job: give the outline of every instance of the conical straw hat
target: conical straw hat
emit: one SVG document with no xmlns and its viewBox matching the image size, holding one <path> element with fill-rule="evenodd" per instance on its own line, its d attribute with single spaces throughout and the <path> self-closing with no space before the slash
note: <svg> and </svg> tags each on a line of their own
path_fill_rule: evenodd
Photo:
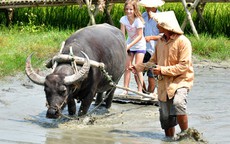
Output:
<svg viewBox="0 0 230 144">
<path fill-rule="evenodd" d="M 148 7 L 152 7 L 157 8 L 163 5 L 164 5 L 165 2 L 162 0 L 141 0 L 141 2 L 140 0 L 138 4 L 141 6 Z"/>
<path fill-rule="evenodd" d="M 174 11 L 168 11 L 164 12 L 156 13 L 151 13 L 151 14 L 153 18 L 158 24 L 160 26 L 167 30 L 180 34 L 183 34 L 184 33 L 181 29 L 176 17 Z"/>
</svg>

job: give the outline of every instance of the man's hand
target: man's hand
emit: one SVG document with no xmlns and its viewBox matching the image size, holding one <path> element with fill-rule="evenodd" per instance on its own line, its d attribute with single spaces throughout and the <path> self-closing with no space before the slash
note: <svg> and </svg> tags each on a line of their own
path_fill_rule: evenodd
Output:
<svg viewBox="0 0 230 144">
<path fill-rule="evenodd" d="M 154 74 L 157 75 L 161 75 L 161 66 L 157 65 L 155 66 L 157 67 L 152 69 Z"/>
<path fill-rule="evenodd" d="M 135 66 L 131 65 L 131 67 L 130 65 L 128 69 L 133 73 L 136 74 L 137 72 Z"/>
<path fill-rule="evenodd" d="M 162 32 L 161 34 L 153 36 L 145 36 L 145 38 L 146 42 L 150 42 L 151 40 L 155 40 L 156 41 L 162 37 Z"/>
<path fill-rule="evenodd" d="M 150 42 L 151 38 L 151 36 L 145 36 L 145 38 L 146 42 Z"/>
<path fill-rule="evenodd" d="M 155 14 L 151 11 L 150 10 L 148 14 L 150 18 L 153 18 L 153 14 Z"/>
</svg>

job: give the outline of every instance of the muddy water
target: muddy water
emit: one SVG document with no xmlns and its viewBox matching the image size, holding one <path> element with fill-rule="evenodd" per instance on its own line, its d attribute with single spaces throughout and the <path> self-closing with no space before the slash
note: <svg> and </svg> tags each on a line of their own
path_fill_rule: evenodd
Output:
<svg viewBox="0 0 230 144">
<path fill-rule="evenodd" d="M 0 143 L 45 143 L 49 144 L 56 143 L 68 143 L 91 144 L 163 144 L 172 143 L 167 139 L 165 139 L 163 131 L 161 130 L 158 118 L 158 107 L 151 105 L 121 104 L 117 103 L 113 103 L 111 109 L 107 110 L 105 108 L 101 107 L 94 112 L 91 117 L 87 117 L 83 119 L 70 121 L 65 118 L 54 120 L 46 119 L 45 116 L 46 111 L 43 87 L 35 85 L 27 80 L 24 74 L 18 74 L 17 76 L 5 78 L 6 79 L 0 81 L 1 88 L 0 91 Z M 212 69 L 196 67 L 196 79 L 193 88 L 188 97 L 188 107 L 189 125 L 203 134 L 203 138 L 209 142 L 214 144 L 218 143 L 230 143 L 230 108 L 229 104 L 230 100 L 230 70 L 218 68 L 216 69 Z M 182 141 L 173 143 L 197 143 L 191 139 L 187 139 Z M 136 85 L 135 85 L 134 81 L 131 87 L 135 89 Z M 91 105 L 90 110 L 94 110 L 94 105 Z M 179 128 L 177 127 L 175 132 L 179 132 Z M 67 114 L 66 108 L 63 113 Z"/>
</svg>

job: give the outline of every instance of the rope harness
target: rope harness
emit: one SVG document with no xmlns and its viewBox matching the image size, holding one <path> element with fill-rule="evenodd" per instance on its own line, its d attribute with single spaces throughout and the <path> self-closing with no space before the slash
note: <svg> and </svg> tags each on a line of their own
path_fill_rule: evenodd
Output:
<svg viewBox="0 0 230 144">
<path fill-rule="evenodd" d="M 109 95 L 113 90 L 113 89 L 118 88 L 122 89 L 122 87 L 117 86 L 117 84 L 112 80 L 112 76 L 108 74 L 109 73 L 105 70 L 104 66 L 100 66 L 97 68 L 99 68 L 105 77 L 109 82 L 110 84 L 113 88 L 111 89 L 110 90 L 105 96 L 103 100 L 95 107 L 89 112 L 87 114 L 80 116 L 76 116 L 72 117 L 65 115 L 61 113 L 60 112 L 61 116 L 62 116 L 69 119 L 74 120 L 78 120 L 83 117 L 87 116 L 91 114 L 99 107 L 100 107 L 103 102 L 107 99 Z M 162 77 L 159 79 L 159 76 L 154 75 L 155 80 L 161 80 L 164 78 Z M 141 82 L 139 77 L 136 73 L 135 75 L 137 76 L 139 82 Z M 141 85 L 143 90 L 146 91 L 143 88 L 143 86 Z M 124 73 L 123 71 L 122 74 Z M 130 91 L 132 91 L 131 89 Z M 135 92 L 134 90 L 133 92 Z M 63 103 L 64 105 L 64 102 Z"/>
<path fill-rule="evenodd" d="M 91 114 L 99 107 L 100 107 L 103 102 L 107 99 L 109 95 L 116 87 L 113 87 L 105 96 L 103 100 L 95 107 L 89 112 L 84 115 L 80 116 L 77 116 L 71 117 L 64 114 L 60 113 L 61 115 L 62 116 L 71 120 L 79 120 L 79 119 L 87 116 Z M 105 67 L 99 67 L 99 68 L 102 72 L 103 74 L 109 82 L 114 84 L 116 83 L 112 80 L 112 76 L 108 74 L 104 68 Z M 59 106 L 56 107 L 60 109 L 57 109 L 60 111 L 61 107 L 67 102 L 68 95 L 67 95 L 64 102 Z M 75 88 L 74 92 L 76 90 Z"/>
<path fill-rule="evenodd" d="M 114 84 L 116 85 L 116 83 L 112 80 L 112 76 L 108 74 L 109 73 L 105 70 L 104 65 L 99 65 L 98 67 L 105 77 L 108 82 L 109 80 L 110 85 L 113 86 L 113 88 L 109 90 L 105 96 L 100 103 L 89 112 L 87 114 L 80 116 L 71 117 L 61 113 L 61 111 L 60 113 L 62 106 L 63 108 L 63 105 L 67 103 L 67 98 L 68 100 L 69 95 L 73 94 L 76 90 L 76 88 L 70 93 L 66 95 L 64 100 L 60 106 L 59 107 L 56 103 L 56 106 L 50 106 L 47 101 L 46 103 L 46 107 L 48 108 L 52 108 L 58 112 L 59 112 L 60 115 L 66 118 L 73 120 L 77 120 L 83 117 L 87 116 L 91 114 L 99 107 L 100 107 L 103 102 L 107 99 L 109 95 L 116 87 L 114 87 Z M 74 70 L 75 72 L 76 70 L 76 62 L 71 62 L 72 66 Z M 54 64 L 57 65 L 57 63 L 55 60 Z"/>
</svg>

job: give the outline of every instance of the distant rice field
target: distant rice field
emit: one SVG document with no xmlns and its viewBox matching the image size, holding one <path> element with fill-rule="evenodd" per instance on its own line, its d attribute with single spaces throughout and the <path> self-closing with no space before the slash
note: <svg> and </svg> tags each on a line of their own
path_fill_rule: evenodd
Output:
<svg viewBox="0 0 230 144">
<path fill-rule="evenodd" d="M 41 28 L 46 29 L 57 28 L 61 30 L 64 29 L 76 30 L 83 27 L 87 26 L 89 19 L 86 6 L 80 7 L 76 5 L 72 6 L 52 7 L 43 7 L 21 8 L 15 9 L 13 21 L 13 26 L 18 27 L 24 30 L 33 28 L 35 30 Z M 204 23 L 200 21 L 200 19 L 195 11 L 192 16 L 194 23 L 197 29 L 198 33 L 203 33 L 215 36 L 223 35 L 224 36 L 230 37 L 230 3 L 207 3 L 204 9 L 203 13 Z M 159 9 L 162 11 L 166 11 L 171 10 L 175 11 L 178 20 L 181 25 L 186 15 L 186 14 L 181 3 L 167 3 Z M 115 26 L 119 28 L 119 19 L 124 15 L 123 8 L 123 4 L 114 4 L 111 10 L 111 16 Z M 96 23 L 102 23 L 106 22 L 106 18 L 105 14 L 99 14 L 96 18 Z M 0 12 L 0 25 L 5 25 L 6 21 L 4 14 Z M 185 33 L 192 33 L 189 23 L 185 29 Z M 144 10 L 142 7 L 141 9 L 142 13 Z"/>
</svg>

